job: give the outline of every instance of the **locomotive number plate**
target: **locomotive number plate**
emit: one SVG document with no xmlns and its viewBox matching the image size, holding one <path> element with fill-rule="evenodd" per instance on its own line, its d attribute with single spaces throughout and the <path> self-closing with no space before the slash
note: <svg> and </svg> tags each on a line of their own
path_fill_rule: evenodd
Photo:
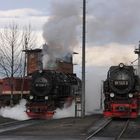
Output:
<svg viewBox="0 0 140 140">
<path fill-rule="evenodd" d="M 118 81 L 114 81 L 114 85 L 119 86 L 117 85 L 122 86 L 127 86 L 128 85 L 128 81 L 122 80 L 116 80 Z"/>
</svg>

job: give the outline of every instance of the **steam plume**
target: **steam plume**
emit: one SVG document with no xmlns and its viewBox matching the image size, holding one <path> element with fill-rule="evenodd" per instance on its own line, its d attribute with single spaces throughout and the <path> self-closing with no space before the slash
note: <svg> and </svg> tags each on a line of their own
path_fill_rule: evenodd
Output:
<svg viewBox="0 0 140 140">
<path fill-rule="evenodd" d="M 53 0 L 52 2 L 51 0 L 51 16 L 50 18 L 44 26 L 43 29 L 43 36 L 48 45 L 47 54 L 48 52 L 49 58 L 49 59 L 54 60 L 56 59 L 54 58 L 61 58 L 67 54 L 68 53 L 72 53 L 74 47 L 76 46 L 77 42 L 77 26 L 78 26 L 80 21 L 77 1 L 73 0 L 66 1 L 64 0 L 59 0 L 59 3 L 57 0 Z"/>
<path fill-rule="evenodd" d="M 26 113 L 25 114 L 26 107 L 25 109 L 26 100 L 22 99 L 19 104 L 13 107 L 4 107 L 0 109 L 0 115 L 4 117 L 18 120 L 25 120 L 29 119 Z"/>
<path fill-rule="evenodd" d="M 56 109 L 56 112 L 53 118 L 55 119 L 62 118 L 70 117 L 74 117 L 75 113 L 75 105 L 74 101 L 70 107 L 65 107 L 65 105 L 63 109 L 58 109 L 60 108 Z"/>
</svg>

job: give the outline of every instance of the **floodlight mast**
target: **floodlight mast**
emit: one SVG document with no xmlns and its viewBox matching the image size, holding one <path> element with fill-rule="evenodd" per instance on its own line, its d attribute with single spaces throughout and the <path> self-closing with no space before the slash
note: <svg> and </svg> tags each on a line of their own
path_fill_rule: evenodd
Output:
<svg viewBox="0 0 140 140">
<path fill-rule="evenodd" d="M 82 115 L 81 115 L 83 119 L 85 116 L 85 54 L 86 40 L 86 0 L 83 0 L 83 22 L 82 37 Z"/>
<path fill-rule="evenodd" d="M 139 44 L 138 48 L 136 48 L 134 52 L 136 52 L 134 53 L 138 55 L 138 75 L 140 78 L 140 42 L 139 40 Z"/>
</svg>

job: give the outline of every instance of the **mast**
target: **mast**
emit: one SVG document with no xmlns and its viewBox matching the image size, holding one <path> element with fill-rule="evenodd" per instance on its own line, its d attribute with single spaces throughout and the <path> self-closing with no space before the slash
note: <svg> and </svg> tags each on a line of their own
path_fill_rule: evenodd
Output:
<svg viewBox="0 0 140 140">
<path fill-rule="evenodd" d="M 85 57 L 86 59 L 85 54 L 86 40 L 86 0 L 83 0 L 83 23 L 82 38 L 82 118 L 86 117 L 85 116 Z"/>
<path fill-rule="evenodd" d="M 134 53 L 138 55 L 138 75 L 140 78 L 140 42 L 139 40 L 139 44 L 138 48 L 136 48 L 134 52 L 136 52 Z"/>
</svg>

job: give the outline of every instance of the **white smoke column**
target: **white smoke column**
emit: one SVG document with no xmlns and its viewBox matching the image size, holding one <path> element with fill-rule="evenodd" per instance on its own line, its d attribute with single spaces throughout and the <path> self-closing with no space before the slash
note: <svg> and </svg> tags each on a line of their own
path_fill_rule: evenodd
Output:
<svg viewBox="0 0 140 140">
<path fill-rule="evenodd" d="M 60 108 L 56 109 L 56 112 L 54 116 L 52 117 L 55 119 L 61 118 L 74 117 L 75 115 L 75 104 L 74 101 L 70 107 L 65 107 L 65 104 L 63 109 L 58 109 Z"/>
<path fill-rule="evenodd" d="M 54 0 L 52 1 L 51 2 L 51 13 L 50 18 L 44 26 L 43 31 L 43 36 L 49 47 L 49 48 L 47 51 L 51 58 L 51 59 L 58 58 L 56 57 L 60 58 L 67 54 L 68 53 L 72 52 L 74 47 L 76 46 L 78 42 L 77 39 L 77 26 L 78 26 L 80 22 L 80 18 L 79 13 L 80 8 L 78 4 L 78 0 L 59 0 Z"/>
<path fill-rule="evenodd" d="M 0 109 L 0 115 L 6 118 L 9 118 L 17 120 L 25 120 L 29 119 L 25 111 L 26 111 L 26 106 L 25 108 L 26 100 L 24 99 L 22 99 L 19 104 L 14 106 L 15 107 L 4 107 Z"/>
</svg>

